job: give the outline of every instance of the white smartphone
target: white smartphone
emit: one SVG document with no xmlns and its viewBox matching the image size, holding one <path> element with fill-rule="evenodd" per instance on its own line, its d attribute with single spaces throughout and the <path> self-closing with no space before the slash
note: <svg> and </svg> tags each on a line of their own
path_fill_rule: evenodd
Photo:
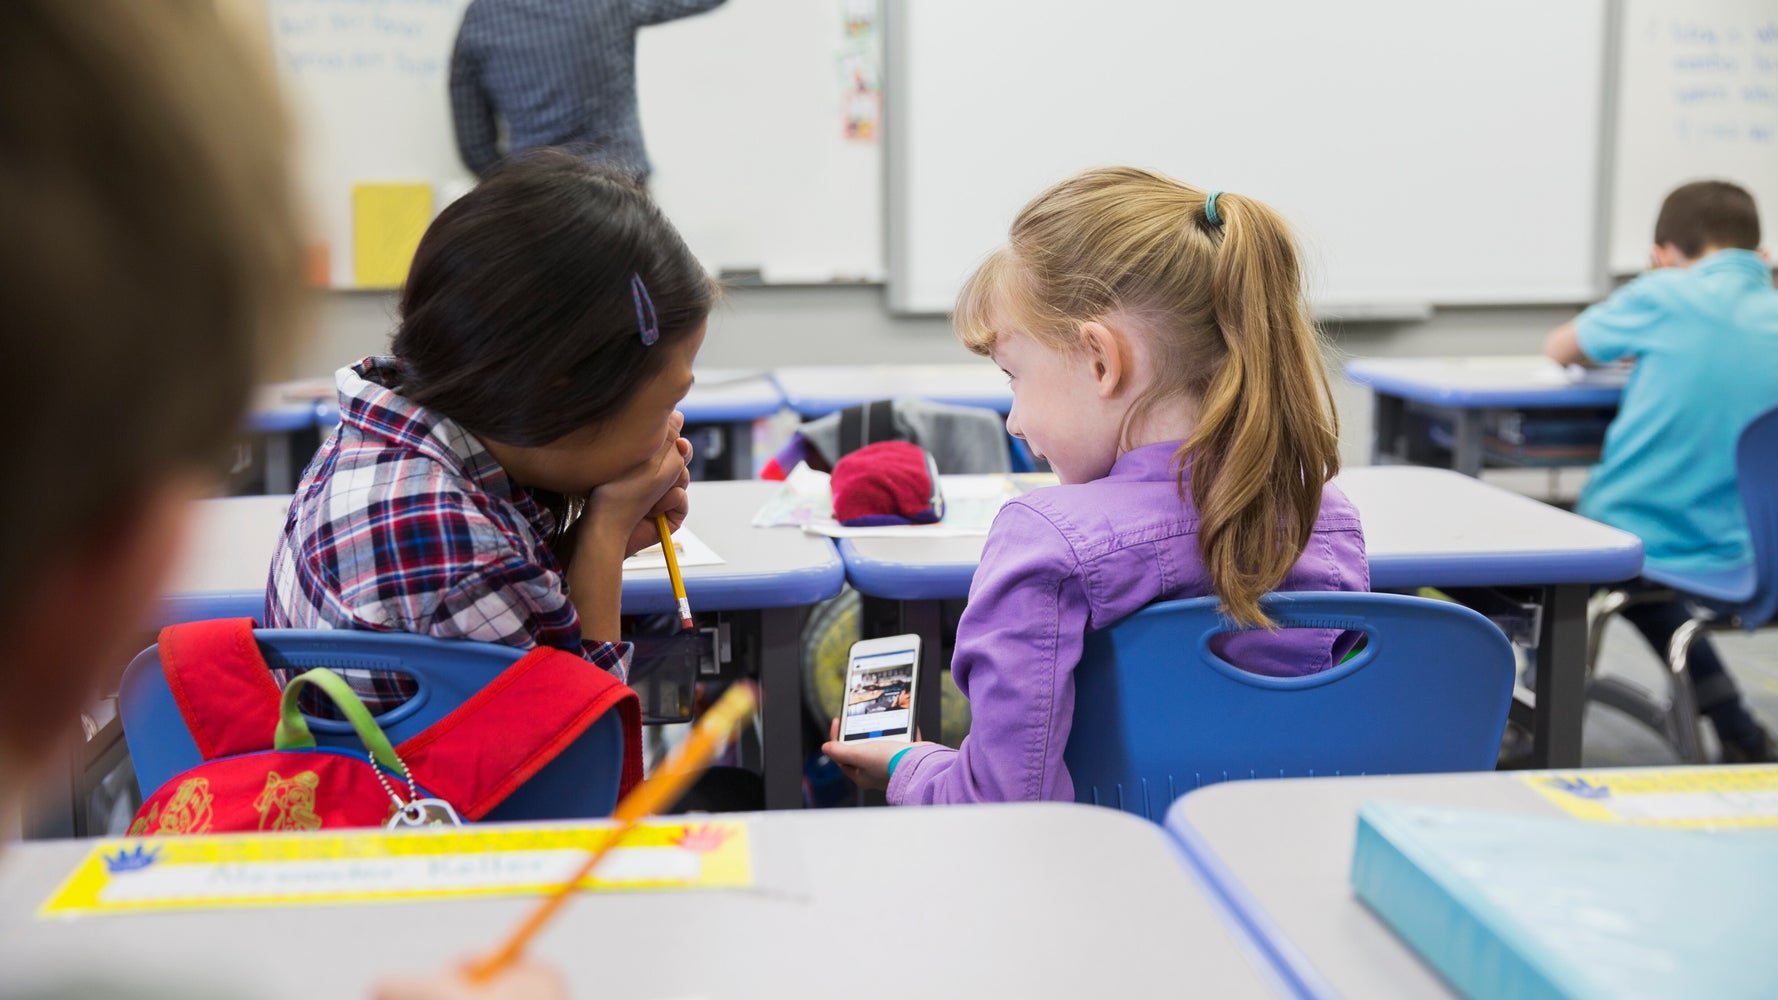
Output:
<svg viewBox="0 0 1778 1000">
<path fill-rule="evenodd" d="M 920 637 L 914 633 L 861 641 L 851 647 L 844 688 L 845 694 L 840 726 L 840 742 L 852 742 L 876 739 L 913 740 Z"/>
</svg>

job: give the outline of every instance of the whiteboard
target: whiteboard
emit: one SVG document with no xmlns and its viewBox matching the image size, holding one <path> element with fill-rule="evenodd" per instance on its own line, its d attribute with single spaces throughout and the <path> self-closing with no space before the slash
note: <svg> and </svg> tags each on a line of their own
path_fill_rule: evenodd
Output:
<svg viewBox="0 0 1778 1000">
<path fill-rule="evenodd" d="M 1762 233 L 1768 246 L 1778 244 L 1778 3 L 1773 0 L 1688 0 L 1684 4 L 1654 0 L 1629 0 L 1622 18 L 1609 263 L 1614 274 L 1630 274 L 1647 266 L 1655 221 L 1662 201 L 1673 188 L 1696 179 L 1728 179 L 1750 190 L 1761 207 Z"/>
<path fill-rule="evenodd" d="M 300 168 L 314 236 L 327 247 L 329 284 L 337 289 L 354 287 L 352 187 L 368 182 L 413 182 L 433 185 L 435 212 L 472 182 L 456 153 L 447 89 L 449 57 L 466 0 L 266 0 L 273 54 L 298 124 Z"/>
<path fill-rule="evenodd" d="M 650 187 L 700 259 L 714 273 L 757 270 L 770 283 L 883 279 L 881 132 L 864 139 L 849 139 L 845 129 L 853 91 L 848 71 L 859 64 L 873 78 L 859 115 L 880 114 L 881 30 L 847 34 L 847 13 L 874 18 L 875 4 L 826 0 L 733 0 L 709 14 L 643 29 L 638 38 L 638 77 L 644 138 L 655 168 Z"/>
<path fill-rule="evenodd" d="M 879 107 L 875 90 L 860 97 L 855 88 L 859 70 L 880 88 L 881 46 L 873 0 L 735 0 L 710 14 L 642 29 L 638 36 L 638 81 L 644 137 L 655 170 L 650 190 L 710 270 L 747 269 L 770 281 L 880 280 L 883 270 L 881 137 L 848 138 L 847 121 L 865 116 L 864 103 Z M 295 108 L 302 137 L 302 174 L 317 236 L 328 245 L 331 285 L 353 287 L 351 188 L 366 182 L 413 182 L 432 186 L 435 212 L 473 184 L 456 151 L 448 97 L 449 59 L 467 0 L 230 0 L 236 3 L 263 2 L 280 76 Z"/>
<path fill-rule="evenodd" d="M 1251 0 L 1241 3 L 1200 0 L 902 0 L 889 19 L 889 301 L 900 312 L 944 312 L 979 256 L 1001 242 L 1020 205 L 1055 181 L 1088 166 L 1126 163 L 1158 169 L 1198 186 L 1231 190 L 1269 202 L 1293 222 L 1304 245 L 1311 297 L 1319 312 L 1356 316 L 1419 312 L 1432 304 L 1578 302 L 1601 290 L 1601 149 L 1606 32 L 1604 0 L 1511 0 L 1461 5 L 1408 0 Z"/>
</svg>

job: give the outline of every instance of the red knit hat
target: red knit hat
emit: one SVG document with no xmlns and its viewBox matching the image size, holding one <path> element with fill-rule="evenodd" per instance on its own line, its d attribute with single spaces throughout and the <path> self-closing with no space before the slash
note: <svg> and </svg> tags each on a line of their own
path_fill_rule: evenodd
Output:
<svg viewBox="0 0 1778 1000">
<path fill-rule="evenodd" d="M 930 454 L 917 445 L 900 441 L 886 441 L 865 446 L 841 458 L 833 467 L 831 485 L 835 518 L 844 526 L 864 526 L 934 523 L 943 518 L 944 506 L 935 463 Z"/>
</svg>

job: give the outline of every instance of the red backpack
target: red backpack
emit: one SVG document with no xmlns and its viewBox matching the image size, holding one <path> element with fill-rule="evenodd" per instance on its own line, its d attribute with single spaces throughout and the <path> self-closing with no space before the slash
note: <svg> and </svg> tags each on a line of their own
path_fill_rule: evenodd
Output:
<svg viewBox="0 0 1778 1000">
<path fill-rule="evenodd" d="M 480 819 L 552 760 L 609 710 L 617 710 L 625 734 L 620 795 L 641 780 L 638 695 L 610 674 L 563 650 L 532 649 L 451 713 L 395 747 L 343 679 L 325 668 L 306 671 L 279 690 L 253 635 L 251 619 L 225 619 L 168 627 L 160 636 L 161 667 L 170 690 L 204 763 L 171 778 L 143 802 L 129 833 L 152 835 L 430 825 Z M 328 695 L 351 723 L 365 749 L 360 751 L 318 746 L 297 704 L 298 692 L 310 685 Z"/>
</svg>

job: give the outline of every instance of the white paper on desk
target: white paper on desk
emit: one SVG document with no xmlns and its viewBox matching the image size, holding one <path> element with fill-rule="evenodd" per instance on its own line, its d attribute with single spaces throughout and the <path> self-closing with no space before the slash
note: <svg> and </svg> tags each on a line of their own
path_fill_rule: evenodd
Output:
<svg viewBox="0 0 1778 1000">
<path fill-rule="evenodd" d="M 689 529 L 683 527 L 672 536 L 676 544 L 677 560 L 681 568 L 694 566 L 721 565 L 726 561 Z M 635 571 L 666 570 L 666 560 L 658 543 L 641 550 L 623 562 L 622 569 L 626 572 Z"/>
<path fill-rule="evenodd" d="M 1552 360 L 1542 359 L 1529 369 L 1529 376 L 1532 383 L 1538 385 L 1559 386 L 1571 383 L 1568 368 Z"/>
<path fill-rule="evenodd" d="M 832 519 L 832 500 L 829 474 L 814 470 L 800 461 L 791 471 L 780 488 L 757 512 L 751 523 L 756 527 L 796 526 L 802 527 L 819 518 Z"/>
<path fill-rule="evenodd" d="M 944 518 L 936 524 L 848 527 L 833 519 L 830 477 L 800 464 L 787 479 L 782 489 L 761 509 L 752 523 L 757 526 L 795 525 L 807 532 L 837 538 L 876 537 L 979 537 L 987 534 L 997 513 L 1006 501 L 1029 490 L 1056 483 L 1054 475 L 986 475 L 946 476 L 942 481 L 945 505 Z"/>
<path fill-rule="evenodd" d="M 1580 365 L 1567 365 L 1565 372 L 1568 382 L 1572 384 L 1591 386 L 1616 387 L 1621 388 L 1626 386 L 1634 365 L 1625 364 L 1613 364 L 1602 367 L 1591 367 Z"/>
<path fill-rule="evenodd" d="M 1530 370 L 1530 380 L 1537 385 L 1561 386 L 1570 385 L 1612 387 L 1622 388 L 1627 382 L 1633 366 L 1616 364 L 1602 367 L 1591 367 L 1577 364 L 1563 366 L 1552 360 L 1548 360 Z"/>
</svg>

